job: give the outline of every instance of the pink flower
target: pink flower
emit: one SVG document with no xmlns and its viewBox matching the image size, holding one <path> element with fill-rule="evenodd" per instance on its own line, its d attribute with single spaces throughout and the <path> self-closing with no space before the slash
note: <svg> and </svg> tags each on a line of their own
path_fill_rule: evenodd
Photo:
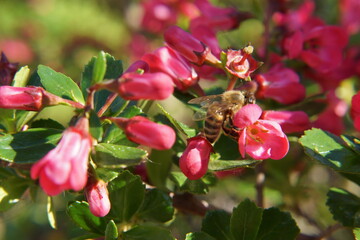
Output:
<svg viewBox="0 0 360 240">
<path fill-rule="evenodd" d="M 354 126 L 356 129 L 356 130 L 360 131 L 360 92 L 359 92 L 352 97 L 351 105 L 351 109 L 350 113 L 352 118 L 354 122 Z"/>
<path fill-rule="evenodd" d="M 0 66 L 0 86 L 6 86 L 11 85 L 13 79 L 17 70 L 18 63 L 10 63 L 7 58 L 5 54 L 2 52 L 1 51 Z"/>
<path fill-rule="evenodd" d="M 312 14 L 315 8 L 315 3 L 314 5 L 313 1 L 306 0 L 297 10 L 288 11 L 287 13 L 282 13 L 278 12 L 273 15 L 273 19 L 276 24 L 280 26 L 286 26 L 288 30 L 293 31 L 295 31 L 303 27 L 309 20 L 312 16 Z"/>
<path fill-rule="evenodd" d="M 311 128 L 311 126 L 310 121 L 308 116 L 305 112 L 301 111 L 264 111 L 262 114 L 261 118 L 265 120 L 268 120 L 276 122 L 280 125 L 282 129 L 285 133 L 302 132 L 310 128 Z"/>
<path fill-rule="evenodd" d="M 280 63 L 271 68 L 267 73 L 261 74 L 256 75 L 254 79 L 258 84 L 258 92 L 256 93 L 258 98 L 270 98 L 275 100 L 283 104 L 292 104 L 300 101 L 304 99 L 305 95 L 305 88 L 300 82 L 299 76 L 291 69 L 283 67 Z"/>
<path fill-rule="evenodd" d="M 191 180 L 195 180 L 199 179 L 205 175 L 207 171 L 211 151 L 213 153 L 213 148 L 207 139 L 201 136 L 197 136 L 192 138 L 188 139 L 188 144 L 184 152 L 179 160 L 179 165 L 181 170 L 187 178 Z"/>
<path fill-rule="evenodd" d="M 348 36 L 344 29 L 336 26 L 319 26 L 312 29 L 304 33 L 304 48 L 300 55 L 301 59 L 312 68 L 318 71 L 322 72 L 326 72 L 336 68 L 340 65 L 343 60 L 342 56 L 343 54 L 343 50 L 346 45 L 348 41 Z"/>
<path fill-rule="evenodd" d="M 246 154 L 256 160 L 268 159 L 269 158 L 277 160 L 283 158 L 287 153 L 289 149 L 289 143 L 279 124 L 273 121 L 259 119 L 262 112 L 261 108 L 255 104 L 247 104 L 235 114 L 233 121 L 236 127 L 240 128 L 238 144 L 239 144 L 239 151 L 244 159 Z"/>
<path fill-rule="evenodd" d="M 252 72 L 254 72 L 259 66 L 260 68 L 261 63 L 257 62 L 251 55 L 253 51 L 253 47 L 252 46 L 248 46 L 240 50 L 230 50 L 232 49 L 227 50 L 227 56 L 226 67 L 227 71 L 233 75 L 238 77 L 244 79 L 248 78 Z"/>
<path fill-rule="evenodd" d="M 88 201 L 90 210 L 93 215 L 98 217 L 102 217 L 106 216 L 109 212 L 111 208 L 111 204 L 109 198 L 109 194 L 107 188 L 107 183 L 101 180 L 97 180 L 96 182 L 89 182 L 86 187 L 85 189 L 85 193 L 87 200 Z"/>
<path fill-rule="evenodd" d="M 174 89 L 171 77 L 164 73 L 144 73 L 142 74 L 134 72 L 129 72 L 124 74 L 120 78 L 106 82 L 100 85 L 99 84 L 100 88 L 105 88 L 109 90 L 117 93 L 123 98 L 127 100 L 138 100 L 142 99 L 157 100 L 162 100 L 168 98 L 172 94 Z"/>
<path fill-rule="evenodd" d="M 329 71 L 325 72 L 321 72 L 310 70 L 305 72 L 305 75 L 318 83 L 323 91 L 331 91 L 337 88 L 343 80 L 344 80 L 351 77 L 355 72 L 356 67 L 357 63 L 355 62 L 353 50 L 345 52 L 346 55 L 343 60 L 339 66 Z"/>
<path fill-rule="evenodd" d="M 179 27 L 175 26 L 171 26 L 165 31 L 164 36 L 167 45 L 178 52 L 184 57 L 190 61 L 198 65 L 202 65 L 205 61 L 205 60 L 209 60 L 213 61 L 215 57 L 211 53 L 209 48 L 202 42 L 197 39 L 192 35 Z"/>
<path fill-rule="evenodd" d="M 283 48 L 287 55 L 290 59 L 299 58 L 312 68 L 322 73 L 333 70 L 341 64 L 342 60 L 343 50 L 348 41 L 348 37 L 346 33 L 342 28 L 335 26 L 328 26 L 325 25 L 321 26 L 309 26 L 305 29 L 299 30 L 286 37 L 283 41 Z"/>
<path fill-rule="evenodd" d="M 144 71 L 145 72 L 149 72 L 149 66 L 146 62 L 141 60 L 136 60 L 138 61 L 133 62 L 124 73 L 124 74 L 126 73 L 133 72 L 137 72 L 139 69 Z"/>
<path fill-rule="evenodd" d="M 190 25 L 192 35 L 207 45 L 210 49 L 213 55 L 218 58 L 220 57 L 220 53 L 222 50 L 219 45 L 219 43 L 216 37 L 216 35 L 215 31 L 211 29 L 206 25 L 199 25 L 194 27 Z M 194 68 L 199 76 L 206 79 L 211 80 L 216 80 L 216 75 L 224 74 L 224 71 L 218 68 L 219 67 L 215 67 L 208 65 L 203 65 L 199 66 L 194 66 Z"/>
<path fill-rule="evenodd" d="M 128 139 L 136 143 L 143 145 L 148 146 L 155 149 L 162 150 L 170 149 L 173 145 L 176 139 L 176 135 L 173 129 L 167 125 L 159 124 L 151 121 L 144 117 L 140 116 L 136 116 L 129 119 L 125 118 L 107 118 L 116 124 L 123 129 Z"/>
<path fill-rule="evenodd" d="M 141 24 L 143 28 L 150 32 L 155 33 L 162 33 L 168 26 L 176 24 L 178 13 L 177 9 L 171 4 L 167 1 L 161 0 L 148 0 L 142 2 L 142 5 L 144 13 Z"/>
<path fill-rule="evenodd" d="M 226 31 L 234 29 L 238 27 L 241 22 L 251 17 L 250 14 L 238 11 L 234 8 L 225 8 L 217 7 L 213 5 L 207 0 L 196 0 L 194 3 L 198 8 L 202 15 L 192 19 L 190 24 L 193 26 L 206 26 L 216 31 Z"/>
<path fill-rule="evenodd" d="M 62 138 L 56 148 L 55 148 L 48 153 L 39 161 L 34 164 L 31 169 L 31 178 L 34 179 L 40 178 L 40 185 L 48 195 L 53 196 L 58 194 L 65 190 L 71 190 L 79 191 L 85 187 L 87 180 L 88 157 L 92 144 L 92 140 L 89 134 L 89 123 L 87 118 L 80 118 L 74 127 L 70 127 L 64 131 Z"/>
<path fill-rule="evenodd" d="M 191 86 L 197 83 L 199 78 L 195 71 L 185 59 L 172 49 L 168 47 L 161 47 L 156 50 L 152 53 L 145 54 L 142 58 L 143 61 L 147 62 L 150 67 L 150 72 L 162 72 L 168 74 L 172 79 L 174 83 L 179 90 L 185 90 Z"/>
<path fill-rule="evenodd" d="M 344 26 L 348 33 L 351 34 L 357 34 L 360 29 L 360 18 L 359 14 L 360 10 L 360 2 L 357 0 L 341 0 L 340 2 L 341 20 L 342 26 Z"/>
<path fill-rule="evenodd" d="M 327 94 L 327 98 L 325 102 L 327 106 L 325 110 L 321 113 L 319 114 L 317 119 L 313 122 L 313 127 L 320 128 L 324 130 L 328 131 L 334 134 L 339 135 L 344 131 L 345 128 L 342 117 L 343 118 L 347 111 L 348 107 L 345 101 L 342 100 L 337 97 L 334 91 L 332 91 Z"/>
</svg>

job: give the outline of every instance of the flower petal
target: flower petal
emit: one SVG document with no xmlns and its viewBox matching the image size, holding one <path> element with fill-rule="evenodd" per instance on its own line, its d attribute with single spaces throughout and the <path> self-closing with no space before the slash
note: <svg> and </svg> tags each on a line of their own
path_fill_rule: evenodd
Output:
<svg viewBox="0 0 360 240">
<path fill-rule="evenodd" d="M 242 129 L 243 128 L 244 128 L 247 126 L 251 125 L 257 121 L 260 117 L 261 116 L 262 110 L 258 105 L 254 104 L 248 104 L 241 108 L 235 115 L 233 121 L 234 125 Z"/>
</svg>

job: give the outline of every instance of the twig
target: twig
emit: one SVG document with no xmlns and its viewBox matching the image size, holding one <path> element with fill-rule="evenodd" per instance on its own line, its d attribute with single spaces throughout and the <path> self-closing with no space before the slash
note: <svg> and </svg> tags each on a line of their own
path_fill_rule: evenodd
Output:
<svg viewBox="0 0 360 240">
<path fill-rule="evenodd" d="M 265 177 L 264 166 L 265 162 L 262 162 L 255 167 L 256 181 L 256 186 L 255 184 L 256 192 L 256 202 L 258 206 L 259 207 L 263 208 L 264 206 L 264 193 Z"/>
</svg>

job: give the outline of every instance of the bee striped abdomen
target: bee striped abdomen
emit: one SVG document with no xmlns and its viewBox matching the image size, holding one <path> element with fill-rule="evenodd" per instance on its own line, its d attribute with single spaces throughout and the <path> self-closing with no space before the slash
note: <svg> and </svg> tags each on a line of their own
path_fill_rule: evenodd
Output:
<svg viewBox="0 0 360 240">
<path fill-rule="evenodd" d="M 205 122 L 204 132 L 206 137 L 210 143 L 212 143 L 216 141 L 220 133 L 222 124 L 224 119 L 224 116 L 221 114 L 214 114 L 208 113 L 206 117 Z"/>
</svg>

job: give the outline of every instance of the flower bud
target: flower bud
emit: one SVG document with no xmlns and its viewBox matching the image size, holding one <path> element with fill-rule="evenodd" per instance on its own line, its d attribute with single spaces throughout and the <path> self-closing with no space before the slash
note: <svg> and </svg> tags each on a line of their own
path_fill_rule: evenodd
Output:
<svg viewBox="0 0 360 240">
<path fill-rule="evenodd" d="M 4 86 L 0 86 L 0 108 L 14 109 L 21 110 L 38 111 L 42 109 L 44 104 L 43 103 L 43 89 L 39 87 L 20 87 Z"/>
<path fill-rule="evenodd" d="M 124 74 L 119 78 L 99 85 L 99 88 L 105 88 L 109 90 L 117 93 L 123 98 L 127 100 L 139 100 L 143 99 L 154 100 L 163 100 L 167 98 L 172 94 L 174 89 L 171 77 L 164 73 L 144 73 L 142 74 L 134 72 L 129 72 Z"/>
<path fill-rule="evenodd" d="M 170 149 L 174 144 L 176 139 L 176 135 L 173 129 L 167 125 L 159 124 L 151 121 L 144 117 L 140 116 L 136 116 L 129 119 L 123 118 L 107 118 L 116 124 L 123 129 L 128 139 L 136 143 L 150 147 L 159 150 L 163 150 Z"/>
<path fill-rule="evenodd" d="M 102 217 L 106 216 L 109 212 L 111 208 L 111 204 L 109 198 L 109 194 L 107 188 L 107 183 L 101 180 L 99 180 L 95 182 L 89 182 L 85 189 L 85 193 L 87 200 L 88 201 L 90 210 L 93 215 L 98 217 Z"/>
<path fill-rule="evenodd" d="M 65 99 L 52 94 L 46 91 L 40 87 L 20 87 L 4 86 L 0 86 L 0 108 L 12 109 L 34 111 L 39 111 L 46 106 L 50 106 L 60 104 L 64 104 L 72 106 L 78 108 L 83 108 L 84 106 L 82 104 Z"/>
<path fill-rule="evenodd" d="M 195 180 L 199 179 L 205 175 L 208 169 L 208 165 L 211 151 L 213 153 L 213 148 L 209 141 L 205 138 L 201 136 L 197 136 L 192 138 L 188 139 L 188 144 L 184 152 L 179 160 L 179 165 L 182 172 L 191 180 Z"/>
<path fill-rule="evenodd" d="M 164 34 L 164 38 L 168 46 L 175 50 L 191 62 L 192 62 L 198 65 L 202 65 L 208 56 L 208 54 L 212 56 L 209 48 L 202 42 L 197 39 L 192 35 L 179 27 L 175 26 L 171 26 L 166 30 Z"/>
<path fill-rule="evenodd" d="M 147 62 L 150 67 L 150 72 L 162 72 L 168 74 L 172 79 L 174 83 L 179 90 L 185 90 L 189 87 L 197 83 L 199 78 L 195 71 L 185 59 L 172 49 L 168 47 L 161 47 L 156 50 L 152 53 L 145 54 L 142 58 L 143 61 Z"/>
</svg>

